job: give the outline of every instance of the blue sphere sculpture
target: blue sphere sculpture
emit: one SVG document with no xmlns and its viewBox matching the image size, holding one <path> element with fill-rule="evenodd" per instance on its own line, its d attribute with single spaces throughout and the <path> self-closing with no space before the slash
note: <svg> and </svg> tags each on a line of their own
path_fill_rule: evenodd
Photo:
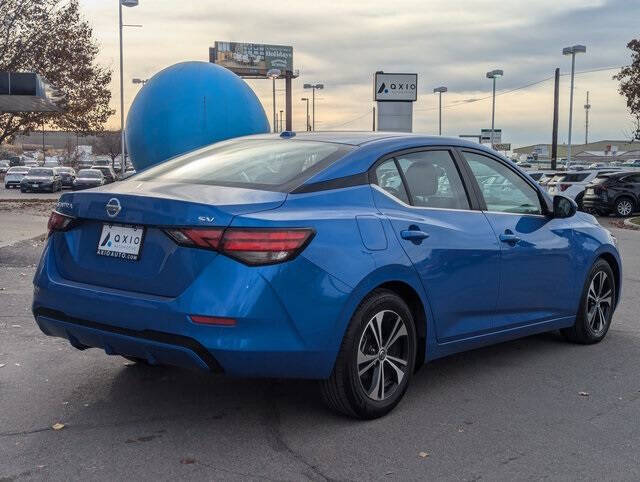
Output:
<svg viewBox="0 0 640 482">
<path fill-rule="evenodd" d="M 239 136 L 270 132 L 269 124 L 262 105 L 253 91 L 240 77 L 223 67 L 208 62 L 190 61 L 176 64 L 157 73 L 143 86 L 135 98 L 129 110 L 125 131 L 128 151 L 134 167 L 139 171 L 177 155 L 212 143 Z"/>
</svg>

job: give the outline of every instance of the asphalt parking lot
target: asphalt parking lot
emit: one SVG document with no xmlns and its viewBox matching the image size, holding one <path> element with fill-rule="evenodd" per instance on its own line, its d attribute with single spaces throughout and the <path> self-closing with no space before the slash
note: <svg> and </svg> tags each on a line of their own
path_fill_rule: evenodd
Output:
<svg viewBox="0 0 640 482">
<path fill-rule="evenodd" d="M 428 365 L 417 374 L 403 402 L 388 416 L 377 421 L 359 422 L 330 413 L 320 402 L 315 384 L 307 381 L 234 379 L 179 370 L 134 365 L 96 350 L 76 351 L 64 340 L 45 337 L 37 328 L 30 313 L 31 279 L 44 241 L 36 239 L 0 247 L 0 481 L 27 480 L 207 479 L 212 480 L 480 480 L 549 479 L 634 480 L 640 479 L 640 327 L 637 321 L 640 293 L 640 232 L 612 227 L 624 256 L 624 294 L 606 341 L 592 347 L 568 344 L 553 332 L 441 359 Z M 51 428 L 56 423 L 65 424 L 59 431 Z"/>
</svg>

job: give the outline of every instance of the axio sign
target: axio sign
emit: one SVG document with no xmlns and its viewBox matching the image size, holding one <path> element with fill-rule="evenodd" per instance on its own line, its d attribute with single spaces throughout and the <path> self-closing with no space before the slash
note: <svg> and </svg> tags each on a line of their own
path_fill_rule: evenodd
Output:
<svg viewBox="0 0 640 482">
<path fill-rule="evenodd" d="M 417 100 L 417 74 L 397 73 L 386 73 L 376 72 L 374 79 L 374 101 L 390 101 L 413 102 Z"/>
</svg>

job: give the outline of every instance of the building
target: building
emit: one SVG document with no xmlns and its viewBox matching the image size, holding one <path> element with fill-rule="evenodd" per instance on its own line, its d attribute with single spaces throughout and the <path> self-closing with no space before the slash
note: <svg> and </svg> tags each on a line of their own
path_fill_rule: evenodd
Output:
<svg viewBox="0 0 640 482">
<path fill-rule="evenodd" d="M 632 159 L 640 159 L 640 141 L 631 142 L 624 140 L 603 140 L 584 144 L 572 144 L 572 160 L 585 162 L 586 163 L 599 162 L 624 161 Z M 540 159 L 550 159 L 551 155 L 551 144 L 537 144 L 514 149 L 513 153 L 517 155 L 536 155 Z M 558 159 L 567 158 L 567 144 L 558 145 L 557 155 Z"/>
</svg>

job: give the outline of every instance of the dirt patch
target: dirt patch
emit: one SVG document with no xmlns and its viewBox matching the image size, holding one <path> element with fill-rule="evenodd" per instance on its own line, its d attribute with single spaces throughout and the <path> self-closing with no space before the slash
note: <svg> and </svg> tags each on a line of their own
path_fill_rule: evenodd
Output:
<svg viewBox="0 0 640 482">
<path fill-rule="evenodd" d="M 26 214 L 48 216 L 55 207 L 58 201 L 56 200 L 35 199 L 37 200 L 6 200 L 0 201 L 0 211 L 9 212 L 18 212 Z"/>
</svg>

